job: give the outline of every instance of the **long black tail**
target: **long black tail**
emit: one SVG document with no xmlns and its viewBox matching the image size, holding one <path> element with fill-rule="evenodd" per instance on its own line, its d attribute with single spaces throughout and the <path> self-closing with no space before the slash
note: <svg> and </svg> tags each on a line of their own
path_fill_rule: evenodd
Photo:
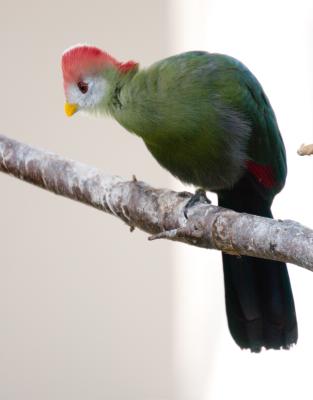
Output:
<svg viewBox="0 0 313 400">
<path fill-rule="evenodd" d="M 295 307 L 286 264 L 279 262 L 244 256 L 240 257 L 223 254 L 223 261 L 226 307 L 229 329 L 236 343 L 242 348 L 247 348 L 254 352 L 259 352 L 263 347 L 267 349 L 288 349 L 291 345 L 296 343 L 298 335 Z M 219 204 L 224 207 L 232 209 L 236 211 L 249 213 L 272 218 L 270 203 L 261 196 L 255 183 L 244 177 L 233 189 L 219 194 Z"/>
</svg>

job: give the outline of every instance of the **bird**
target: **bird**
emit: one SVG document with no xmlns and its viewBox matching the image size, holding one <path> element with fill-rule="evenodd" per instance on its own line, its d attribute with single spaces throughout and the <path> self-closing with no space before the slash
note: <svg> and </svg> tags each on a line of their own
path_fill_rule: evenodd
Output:
<svg viewBox="0 0 313 400">
<path fill-rule="evenodd" d="M 121 62 L 96 46 L 77 45 L 66 50 L 62 56 L 63 83 L 65 95 L 65 113 L 69 116 L 81 111 L 96 115 L 111 116 L 123 127 L 143 140 L 147 148 L 160 165 L 185 184 L 190 184 L 197 188 L 195 200 L 201 190 L 217 193 L 219 206 L 272 219 L 271 206 L 275 195 L 281 191 L 285 183 L 287 169 L 285 148 L 274 111 L 259 81 L 245 65 L 235 58 L 224 54 L 201 51 L 190 51 L 167 57 L 143 69 L 136 61 Z M 238 347 L 258 353 L 263 349 L 288 349 L 298 342 L 298 330 L 295 306 L 286 263 L 247 256 L 239 256 L 222 253 L 226 312 L 229 330 Z"/>
</svg>

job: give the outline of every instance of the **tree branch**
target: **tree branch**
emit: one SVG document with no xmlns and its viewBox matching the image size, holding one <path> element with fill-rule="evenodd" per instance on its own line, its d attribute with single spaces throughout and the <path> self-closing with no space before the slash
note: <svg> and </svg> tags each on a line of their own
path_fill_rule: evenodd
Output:
<svg viewBox="0 0 313 400">
<path fill-rule="evenodd" d="M 36 149 L 0 135 L 0 170 L 52 192 L 81 202 L 116 216 L 132 227 L 136 227 L 151 234 L 150 239 L 165 238 L 201 247 L 220 250 L 234 255 L 247 255 L 293 263 L 313 271 L 313 231 L 292 220 L 279 221 L 233 211 L 204 203 L 199 203 L 189 210 L 187 221 L 182 210 L 192 195 L 187 192 L 179 193 L 165 189 L 154 189 L 145 183 L 135 180 L 127 181 L 117 176 L 106 175 L 95 168 L 78 162 L 65 159 L 46 151 Z"/>
</svg>

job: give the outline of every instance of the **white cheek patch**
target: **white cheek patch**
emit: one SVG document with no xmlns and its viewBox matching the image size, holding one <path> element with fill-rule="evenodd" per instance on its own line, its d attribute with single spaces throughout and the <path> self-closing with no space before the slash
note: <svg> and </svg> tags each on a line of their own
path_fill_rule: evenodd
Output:
<svg viewBox="0 0 313 400">
<path fill-rule="evenodd" d="M 67 92 L 67 99 L 69 103 L 78 105 L 80 109 L 88 109 L 93 108 L 98 105 L 108 92 L 108 84 L 106 80 L 102 77 L 98 77 L 92 76 L 94 77 L 88 77 L 84 78 L 84 82 L 88 83 L 88 90 L 84 95 L 78 88 L 77 84 L 73 84 L 68 87 Z"/>
</svg>

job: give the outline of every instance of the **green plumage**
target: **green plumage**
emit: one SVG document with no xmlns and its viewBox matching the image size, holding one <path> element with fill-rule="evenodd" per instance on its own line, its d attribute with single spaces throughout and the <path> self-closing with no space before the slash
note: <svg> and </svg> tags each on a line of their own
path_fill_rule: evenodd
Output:
<svg viewBox="0 0 313 400">
<path fill-rule="evenodd" d="M 119 94 L 119 102 L 121 106 L 117 107 L 114 97 L 108 111 L 127 129 L 141 137 L 158 162 L 183 181 L 211 190 L 216 190 L 231 187 L 243 174 L 247 157 L 261 164 L 271 164 L 274 169 L 275 178 L 279 184 L 273 191 L 274 195 L 283 185 L 286 173 L 286 166 L 284 149 L 274 114 L 262 89 L 256 79 L 245 66 L 233 58 L 223 55 L 200 52 L 189 52 L 163 60 L 154 64 L 149 68 L 130 75 L 128 80 L 124 78 Z"/>
<path fill-rule="evenodd" d="M 148 149 L 160 164 L 184 182 L 217 192 L 220 205 L 242 212 L 247 212 L 272 218 L 270 207 L 274 197 L 284 186 L 287 171 L 284 146 L 272 108 L 261 86 L 251 72 L 239 61 L 228 56 L 197 51 L 185 53 L 162 60 L 143 70 L 132 70 L 122 73 L 112 69 L 103 72 L 109 84 L 107 95 L 100 106 L 100 111 L 109 113 L 123 126 L 143 139 Z M 257 352 L 262 348 L 288 348 L 297 341 L 297 325 L 294 304 L 286 264 L 245 257 L 239 258 L 223 254 L 226 304 L 229 327 L 235 340 L 240 346 Z"/>
</svg>

